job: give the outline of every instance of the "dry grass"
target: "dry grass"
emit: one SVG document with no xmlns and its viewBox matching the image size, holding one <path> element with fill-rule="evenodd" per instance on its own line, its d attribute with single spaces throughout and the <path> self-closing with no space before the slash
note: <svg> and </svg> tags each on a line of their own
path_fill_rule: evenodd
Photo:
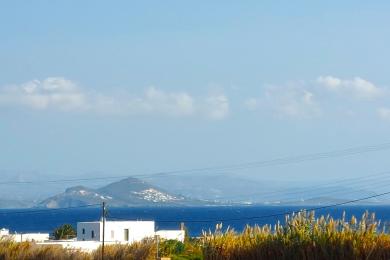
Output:
<svg viewBox="0 0 390 260">
<path fill-rule="evenodd" d="M 104 259 L 107 260 L 122 260 L 120 259 L 127 260 L 154 260 L 156 256 L 156 245 L 153 239 L 149 239 L 142 242 L 136 243 L 129 245 L 109 245 L 105 246 L 105 255 Z M 101 247 L 92 254 L 93 260 L 101 260 Z"/>
<path fill-rule="evenodd" d="M 43 246 L 30 242 L 17 243 L 9 240 L 0 240 L 0 260 L 101 260 L 101 248 L 92 253 L 87 253 L 75 250 L 70 250 L 62 248 L 62 246 Z M 135 243 L 131 245 L 111 245 L 105 246 L 105 260 L 121 260 L 119 259 L 128 260 L 150 260 L 155 259 L 156 251 L 154 240 L 146 240 L 140 243 Z"/>
<path fill-rule="evenodd" d="M 34 243 L 28 242 L 17 243 L 13 241 L 7 240 L 0 240 L 0 259 L 3 260 L 73 260 L 87 260 L 91 259 L 88 254 L 73 250 L 68 250 L 64 249 L 60 246 L 39 246 Z"/>
<path fill-rule="evenodd" d="M 260 259 L 390 259 L 390 236 L 378 230 L 379 223 L 375 219 L 375 215 L 366 213 L 362 217 L 361 221 L 357 221 L 353 216 L 350 221 L 346 221 L 344 216 L 341 220 L 335 220 L 329 216 L 325 217 L 315 218 L 314 212 L 307 213 L 303 212 L 286 218 L 286 224 L 282 225 L 278 224 L 272 227 L 270 225 L 250 227 L 246 227 L 242 234 L 229 229 L 222 233 L 222 227 L 218 225 L 216 231 L 203 234 L 204 244 L 204 260 Z"/>
</svg>

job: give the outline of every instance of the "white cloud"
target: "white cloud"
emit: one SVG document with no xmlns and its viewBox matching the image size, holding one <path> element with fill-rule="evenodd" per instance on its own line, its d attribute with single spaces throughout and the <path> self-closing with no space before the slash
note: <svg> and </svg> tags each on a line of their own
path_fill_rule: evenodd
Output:
<svg viewBox="0 0 390 260">
<path fill-rule="evenodd" d="M 229 101 L 227 97 L 223 94 L 219 94 L 217 95 L 213 95 L 206 98 L 205 103 L 205 111 L 207 115 L 209 118 L 218 120 L 223 119 L 227 117 L 229 113 Z"/>
<path fill-rule="evenodd" d="M 3 104 L 20 105 L 32 108 L 33 109 L 43 109 L 54 108 L 62 110 L 84 109 L 86 105 L 86 95 L 78 88 L 74 82 L 61 78 L 55 78 L 51 77 L 42 81 L 36 80 L 30 81 L 20 85 L 9 86 L 2 89 L 0 96 L 0 102 Z"/>
<path fill-rule="evenodd" d="M 381 107 L 383 108 L 379 108 L 377 111 L 377 113 L 381 119 L 388 120 L 390 120 L 390 108 Z"/>
<path fill-rule="evenodd" d="M 313 117 L 319 115 L 319 109 L 314 99 L 314 94 L 311 92 L 299 86 L 295 86 L 291 85 L 286 87 L 269 87 L 266 91 L 266 97 L 268 102 L 276 113 L 281 116 L 296 117 Z"/>
<path fill-rule="evenodd" d="M 223 94 L 215 95 L 210 95 L 204 98 L 196 98 L 185 92 L 168 92 L 152 87 L 147 88 L 142 95 L 133 95 L 129 93 L 123 93 L 120 95 L 111 95 L 90 91 L 86 91 L 80 87 L 75 82 L 59 77 L 51 77 L 41 81 L 37 80 L 33 80 L 19 85 L 8 86 L 0 89 L 0 105 L 7 106 L 18 106 L 36 110 L 53 110 L 66 111 L 89 112 L 108 115 L 159 115 L 175 117 L 199 116 L 214 119 L 223 119 L 227 117 L 229 110 L 229 102 L 227 97 Z"/>
<path fill-rule="evenodd" d="M 123 92 L 119 94 L 99 92 L 83 88 L 73 81 L 60 77 L 51 77 L 43 80 L 34 80 L 17 85 L 6 86 L 0 89 L 0 106 L 15 107 L 20 107 L 40 111 L 57 111 L 77 113 L 91 113 L 109 115 L 135 116 L 139 115 L 150 116 L 187 117 L 200 117 L 218 120 L 227 118 L 230 113 L 230 101 L 220 88 L 216 90 L 211 94 L 204 96 L 195 96 L 183 91 L 166 91 L 152 86 L 146 89 L 141 93 L 131 93 Z M 332 76 L 320 76 L 316 80 L 306 81 L 295 81 L 276 86 L 265 86 L 260 96 L 249 97 L 242 103 L 246 109 L 252 111 L 256 110 L 262 113 L 270 113 L 279 117 L 313 118 L 324 114 L 333 115 L 352 115 L 359 116 L 368 111 L 375 111 L 380 118 L 390 118 L 388 108 L 377 108 L 385 105 L 386 98 L 390 97 L 390 91 L 385 87 L 380 87 L 369 81 L 358 77 L 350 79 L 343 79 Z"/>
<path fill-rule="evenodd" d="M 253 111 L 257 109 L 259 105 L 259 103 L 258 99 L 252 97 L 247 99 L 244 102 L 244 107 L 251 111 Z"/>
<path fill-rule="evenodd" d="M 317 79 L 317 81 L 319 84 L 329 90 L 342 95 L 350 96 L 354 98 L 361 99 L 374 99 L 383 96 L 385 93 L 385 89 L 378 87 L 371 82 L 366 80 L 359 77 L 356 77 L 352 79 L 342 79 L 331 76 L 322 76 Z"/>
<path fill-rule="evenodd" d="M 306 118 L 319 116 L 324 114 L 339 115 L 358 116 L 368 110 L 376 111 L 379 102 L 386 100 L 390 95 L 388 88 L 376 86 L 375 84 L 367 80 L 357 77 L 350 79 L 343 79 L 332 76 L 319 76 L 316 80 L 298 81 L 291 82 L 277 86 L 266 86 L 259 97 L 252 97 L 245 100 L 244 105 L 248 110 L 252 110 L 272 111 L 276 116 L 298 117 L 302 117 Z M 387 117 L 385 110 L 380 109 L 378 113 L 382 118 Z"/>
<path fill-rule="evenodd" d="M 315 98 L 315 94 L 298 84 L 289 84 L 284 86 L 267 86 L 264 90 L 263 95 L 257 98 L 252 97 L 245 100 L 244 103 L 245 108 L 252 111 L 259 110 L 262 112 L 270 112 L 277 115 L 279 117 L 294 117 L 303 118 L 314 117 L 320 114 L 320 110 Z"/>
<path fill-rule="evenodd" d="M 175 116 L 185 116 L 194 114 L 195 110 L 193 97 L 188 94 L 184 92 L 172 93 L 167 93 L 154 87 L 151 87 L 146 90 L 144 97 L 139 97 L 129 101 L 129 106 L 138 110 L 143 110 L 148 113 L 165 114 Z"/>
</svg>

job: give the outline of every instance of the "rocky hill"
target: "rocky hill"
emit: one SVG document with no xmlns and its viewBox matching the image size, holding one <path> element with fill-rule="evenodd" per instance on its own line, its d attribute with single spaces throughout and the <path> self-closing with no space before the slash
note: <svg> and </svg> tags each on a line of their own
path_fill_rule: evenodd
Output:
<svg viewBox="0 0 390 260">
<path fill-rule="evenodd" d="M 37 206 L 48 208 L 71 207 L 93 204 L 98 204 L 105 200 L 108 205 L 115 207 L 144 206 L 169 206 L 204 205 L 207 201 L 195 200 L 180 195 L 172 194 L 168 192 L 139 179 L 130 177 L 120 181 L 112 183 L 97 189 L 93 189 L 83 186 L 77 186 L 66 189 L 65 192 L 55 195 L 40 202 Z"/>
</svg>

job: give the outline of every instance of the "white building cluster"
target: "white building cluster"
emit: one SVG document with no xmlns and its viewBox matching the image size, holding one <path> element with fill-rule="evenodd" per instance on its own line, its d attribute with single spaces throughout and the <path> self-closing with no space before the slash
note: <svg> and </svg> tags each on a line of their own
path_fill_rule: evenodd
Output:
<svg viewBox="0 0 390 260">
<path fill-rule="evenodd" d="M 119 244 L 129 244 L 142 241 L 144 239 L 158 237 L 159 239 L 184 241 L 185 235 L 185 231 L 181 229 L 179 230 L 155 230 L 155 221 L 105 221 L 104 240 L 106 245 Z M 77 222 L 77 238 L 70 240 L 49 240 L 49 234 L 36 233 L 22 234 L 10 234 L 7 229 L 0 229 L 0 237 L 12 239 L 17 242 L 28 241 L 35 242 L 40 245 L 59 245 L 69 249 L 79 249 L 85 251 L 92 251 L 97 249 L 102 244 L 103 238 L 103 221 L 97 221 L 93 222 Z"/>
</svg>

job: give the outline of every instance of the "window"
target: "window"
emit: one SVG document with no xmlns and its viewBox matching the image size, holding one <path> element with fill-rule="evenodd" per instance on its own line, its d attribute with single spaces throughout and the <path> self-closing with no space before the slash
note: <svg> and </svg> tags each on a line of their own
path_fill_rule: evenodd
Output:
<svg viewBox="0 0 390 260">
<path fill-rule="evenodd" d="M 111 230 L 111 238 L 114 239 L 114 237 L 115 233 L 114 235 L 114 230 Z"/>
<path fill-rule="evenodd" d="M 124 229 L 124 239 L 125 241 L 129 241 L 129 229 Z"/>
<path fill-rule="evenodd" d="M 85 228 L 82 229 L 82 233 L 84 236 L 85 232 Z"/>
<path fill-rule="evenodd" d="M 95 233 L 93 229 L 91 232 L 91 238 L 95 238 Z"/>
</svg>

